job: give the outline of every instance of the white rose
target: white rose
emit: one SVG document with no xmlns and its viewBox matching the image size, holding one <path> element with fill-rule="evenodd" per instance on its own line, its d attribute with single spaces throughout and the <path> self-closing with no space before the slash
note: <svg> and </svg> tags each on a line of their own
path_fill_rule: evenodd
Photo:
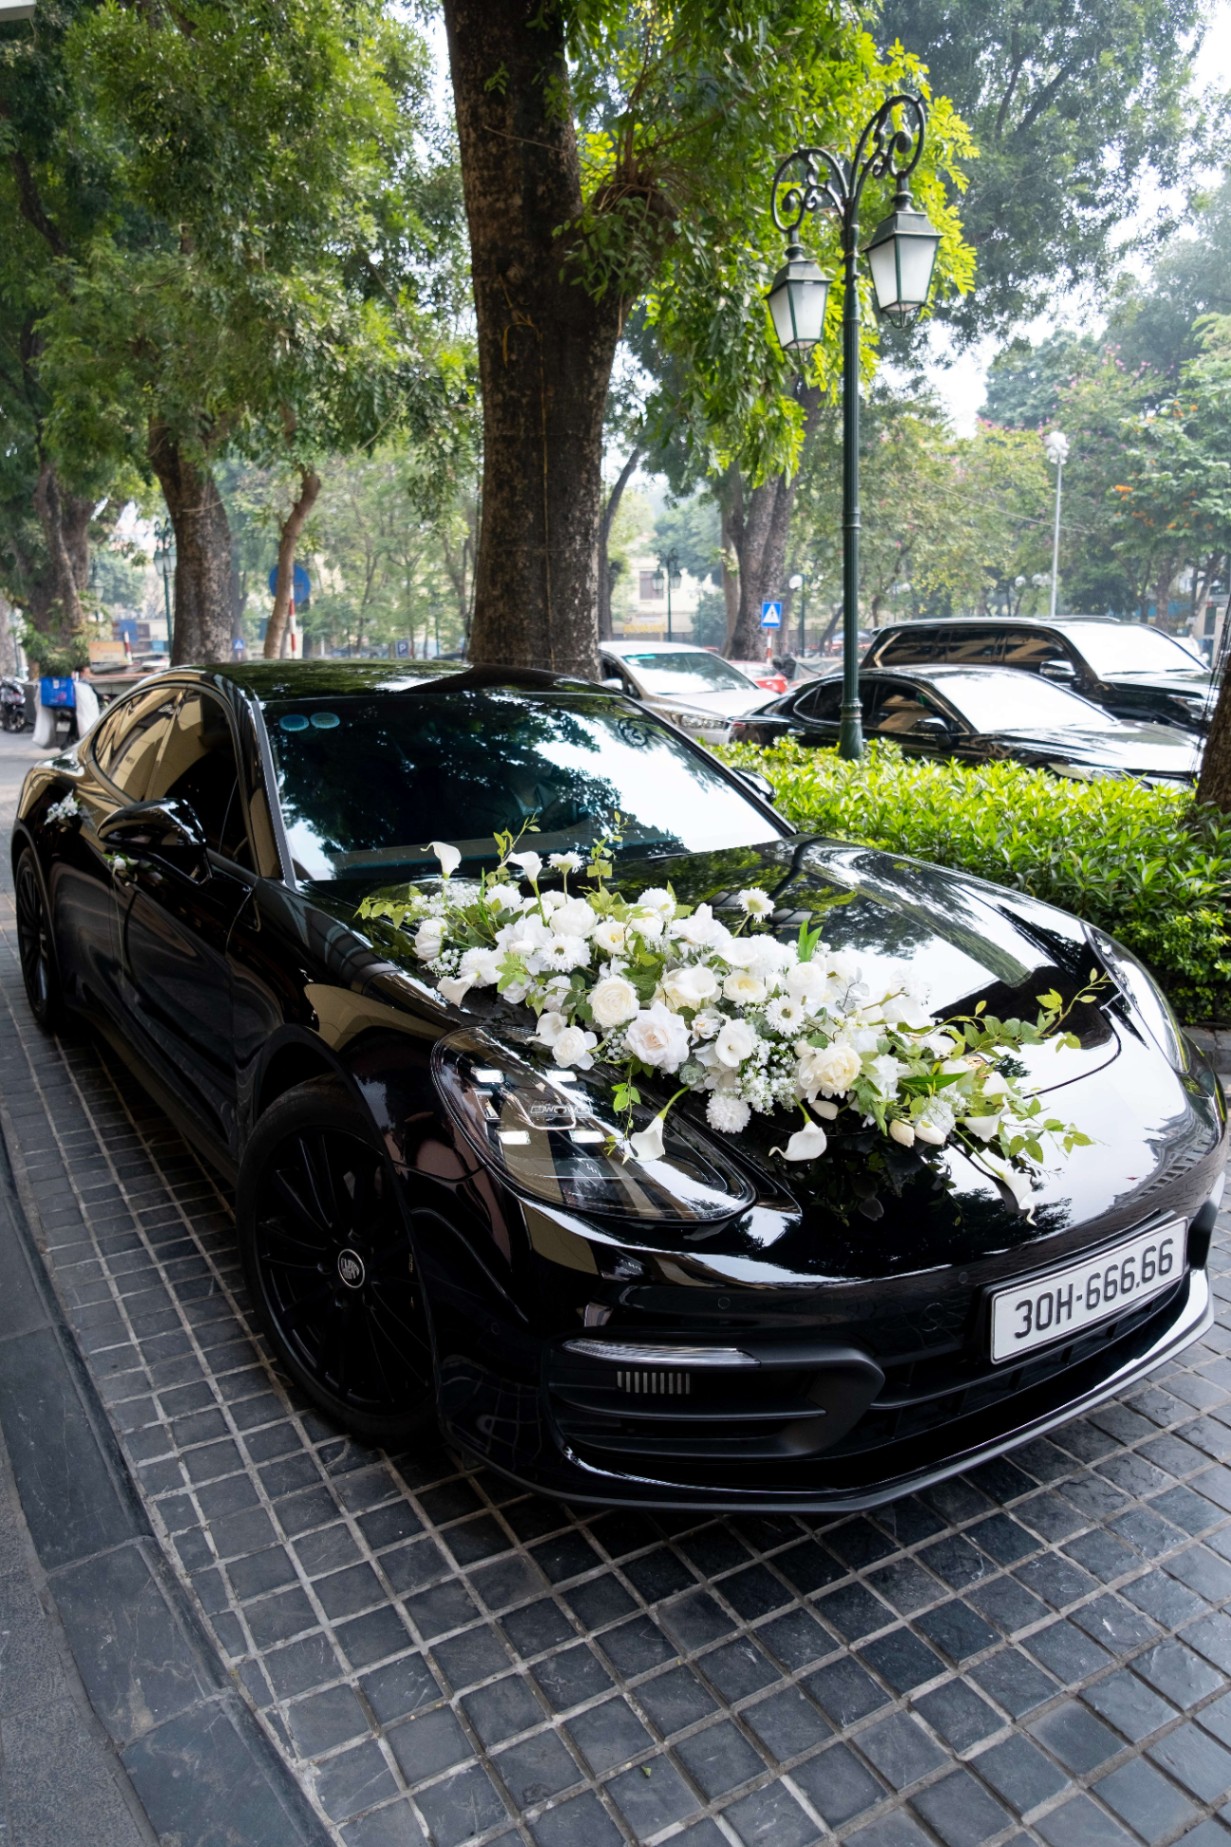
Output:
<svg viewBox="0 0 1231 1847">
<path fill-rule="evenodd" d="M 548 941 L 549 931 L 537 916 L 525 915 L 498 930 L 496 939 L 499 947 L 515 955 L 525 957 L 540 949 Z"/>
<path fill-rule="evenodd" d="M 664 976 L 662 984 L 665 995 L 671 1004 L 676 1007 L 698 1008 L 706 1001 L 714 997 L 718 991 L 718 980 L 712 969 L 704 965 L 692 965 L 673 969 Z"/>
<path fill-rule="evenodd" d="M 749 971 L 770 983 L 777 984 L 788 964 L 793 964 L 795 957 L 794 945 L 780 943 L 774 938 L 765 933 L 752 939 L 753 954 L 746 965 Z"/>
<path fill-rule="evenodd" d="M 747 1022 L 742 1020 L 729 1020 L 717 1036 L 715 1048 L 718 1059 L 725 1066 L 732 1069 L 737 1068 L 751 1055 L 757 1044 L 757 1034 Z"/>
<path fill-rule="evenodd" d="M 552 1053 L 556 1064 L 563 1067 L 578 1066 L 588 1068 L 592 1062 L 589 1055 L 597 1043 L 597 1035 L 583 1030 L 572 1024 L 557 1035 L 552 1045 Z"/>
<path fill-rule="evenodd" d="M 648 888 L 641 893 L 635 901 L 634 909 L 654 912 L 665 919 L 674 915 L 675 907 L 675 900 L 671 893 L 663 888 Z"/>
<path fill-rule="evenodd" d="M 664 934 L 664 919 L 656 913 L 636 913 L 628 919 L 627 928 L 647 940 L 656 939 Z"/>
<path fill-rule="evenodd" d="M 825 998 L 827 987 L 825 969 L 814 961 L 796 963 L 786 970 L 784 979 L 787 990 L 791 996 L 812 1010 Z"/>
<path fill-rule="evenodd" d="M 440 863 L 443 875 L 446 879 L 453 873 L 461 862 L 462 854 L 456 846 L 440 841 L 432 841 L 430 844 L 431 850 Z"/>
<path fill-rule="evenodd" d="M 589 904 L 582 898 L 573 898 L 553 908 L 550 920 L 551 929 L 559 934 L 587 937 L 593 933 L 597 919 Z"/>
<path fill-rule="evenodd" d="M 543 862 L 541 856 L 534 852 L 528 851 L 521 853 L 509 855 L 510 862 L 519 868 L 523 876 L 533 884 L 537 881 L 542 870 Z"/>
<path fill-rule="evenodd" d="M 738 1006 L 754 1006 L 764 1000 L 766 995 L 765 981 L 745 969 L 735 969 L 725 980 L 723 986 L 723 998 Z"/>
<path fill-rule="evenodd" d="M 757 946 L 756 940 L 731 936 L 720 948 L 719 952 L 723 960 L 732 968 L 748 969 L 757 953 Z"/>
<path fill-rule="evenodd" d="M 591 991 L 589 998 L 593 1018 L 600 1028 L 607 1030 L 632 1019 L 638 1013 L 639 1001 L 635 988 L 629 981 L 619 976 L 609 976 L 597 983 Z"/>
<path fill-rule="evenodd" d="M 432 960 L 439 956 L 443 947 L 444 925 L 441 919 L 429 918 L 420 924 L 414 938 L 415 952 L 421 959 Z"/>
<path fill-rule="evenodd" d="M 800 1051 L 795 1080 L 806 1095 L 819 1091 L 826 1096 L 845 1094 L 860 1074 L 861 1059 L 853 1047 L 843 1042 L 835 1042 L 826 1047 L 818 1048 L 805 1045 Z"/>
<path fill-rule="evenodd" d="M 477 987 L 492 985 L 498 982 L 503 955 L 499 949 L 477 947 L 465 951 L 461 958 L 459 973 L 468 976 Z"/>
<path fill-rule="evenodd" d="M 540 894 L 537 903 L 538 909 L 548 918 L 561 907 L 570 902 L 566 894 L 561 891 L 550 891 Z"/>
<path fill-rule="evenodd" d="M 726 1022 L 726 1016 L 719 1010 L 710 1008 L 701 1010 L 696 1014 L 692 1023 L 692 1033 L 695 1040 L 712 1040 L 721 1029 Z"/>
<path fill-rule="evenodd" d="M 669 936 L 695 947 L 706 947 L 714 941 L 718 932 L 722 928 L 713 917 L 712 906 L 703 903 L 687 918 L 673 920 L 669 926 Z"/>
<path fill-rule="evenodd" d="M 689 1037 L 687 1027 L 681 1018 L 660 1002 L 656 1002 L 650 1008 L 640 1010 L 629 1024 L 625 1036 L 629 1052 L 642 1063 L 673 1073 L 683 1063 L 689 1052 Z"/>
<path fill-rule="evenodd" d="M 593 939 L 600 948 L 609 954 L 618 954 L 626 945 L 627 932 L 624 924 L 615 918 L 605 918 L 595 926 L 593 933 Z"/>
</svg>

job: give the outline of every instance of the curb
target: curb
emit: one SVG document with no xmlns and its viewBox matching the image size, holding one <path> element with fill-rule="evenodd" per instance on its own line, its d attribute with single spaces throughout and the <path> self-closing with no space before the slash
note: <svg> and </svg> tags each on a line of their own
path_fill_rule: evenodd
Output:
<svg viewBox="0 0 1231 1847">
<path fill-rule="evenodd" d="M 157 1835 L 182 1847 L 218 1847 L 233 1841 L 277 1842 L 278 1847 L 329 1847 L 330 1836 L 227 1673 L 180 1583 L 169 1569 L 43 1265 L 0 1128 L 0 1423 L 27 1528 L 89 1702 Z"/>
</svg>

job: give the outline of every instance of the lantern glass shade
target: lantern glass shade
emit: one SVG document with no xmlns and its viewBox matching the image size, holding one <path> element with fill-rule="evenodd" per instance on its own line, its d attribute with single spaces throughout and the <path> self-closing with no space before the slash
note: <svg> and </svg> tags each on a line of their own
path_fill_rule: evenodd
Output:
<svg viewBox="0 0 1231 1847">
<path fill-rule="evenodd" d="M 664 579 L 662 569 L 656 569 L 652 577 L 653 593 L 655 597 L 659 597 L 663 594 L 664 586 Z"/>
<path fill-rule="evenodd" d="M 822 338 L 829 285 L 829 280 L 796 243 L 787 248 L 785 263 L 776 276 L 767 297 L 776 335 L 784 353 L 802 355 L 810 351 Z"/>
<path fill-rule="evenodd" d="M 915 208 L 907 191 L 897 194 L 894 211 L 879 225 L 865 251 L 870 265 L 878 314 L 895 324 L 905 326 L 914 321 L 928 301 L 940 237 L 925 214 Z"/>
</svg>

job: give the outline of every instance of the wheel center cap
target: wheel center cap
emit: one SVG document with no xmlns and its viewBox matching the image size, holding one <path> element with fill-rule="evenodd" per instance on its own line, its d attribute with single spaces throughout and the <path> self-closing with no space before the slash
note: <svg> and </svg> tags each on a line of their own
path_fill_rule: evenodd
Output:
<svg viewBox="0 0 1231 1847">
<path fill-rule="evenodd" d="M 339 1254 L 337 1260 L 337 1271 L 342 1282 L 349 1288 L 356 1289 L 361 1288 L 366 1278 L 365 1266 L 360 1256 L 353 1249 L 345 1248 Z"/>
</svg>

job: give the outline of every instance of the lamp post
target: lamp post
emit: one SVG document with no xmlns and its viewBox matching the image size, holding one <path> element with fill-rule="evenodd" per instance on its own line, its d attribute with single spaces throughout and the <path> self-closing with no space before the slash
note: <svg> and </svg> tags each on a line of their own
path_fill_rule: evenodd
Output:
<svg viewBox="0 0 1231 1847">
<path fill-rule="evenodd" d="M 785 264 L 776 276 L 767 298 L 777 338 L 786 353 L 803 359 L 822 338 L 829 281 L 796 240 L 805 217 L 817 213 L 833 215 L 840 226 L 843 274 L 843 698 L 838 749 L 843 758 L 861 758 L 863 745 L 858 676 L 859 506 L 859 335 L 858 218 L 866 181 L 889 177 L 897 186 L 892 211 L 879 225 L 865 247 L 878 313 L 895 325 L 910 326 L 927 303 L 940 237 L 925 215 L 914 206 L 907 183 L 923 152 L 927 114 L 922 100 L 900 92 L 888 98 L 865 127 L 850 159 L 816 147 L 799 147 L 778 164 L 771 195 L 774 224 L 789 238 Z"/>
<path fill-rule="evenodd" d="M 1061 490 L 1063 469 L 1069 450 L 1068 438 L 1059 430 L 1052 430 L 1043 438 L 1045 451 L 1048 461 L 1056 467 L 1056 484 L 1053 550 L 1049 617 L 1054 620 L 1057 613 L 1058 575 L 1058 559 L 1060 531 Z"/>
<path fill-rule="evenodd" d="M 788 585 L 793 593 L 798 592 L 800 596 L 800 611 L 798 635 L 799 645 L 799 653 L 801 657 L 806 653 L 806 578 L 802 573 L 796 572 L 789 578 Z"/>
<path fill-rule="evenodd" d="M 667 604 L 667 641 L 673 641 L 672 587 L 679 584 L 681 580 L 678 552 L 675 547 L 671 547 L 664 555 L 660 555 L 659 568 L 655 575 L 655 584 L 656 594 L 661 592 L 663 575 L 665 571 Z"/>
<path fill-rule="evenodd" d="M 164 592 L 164 604 L 169 650 L 171 650 L 172 632 L 172 622 L 169 583 L 169 565 L 174 553 L 174 530 L 170 517 L 154 522 L 155 549 L 154 564 L 160 566 Z"/>
</svg>

